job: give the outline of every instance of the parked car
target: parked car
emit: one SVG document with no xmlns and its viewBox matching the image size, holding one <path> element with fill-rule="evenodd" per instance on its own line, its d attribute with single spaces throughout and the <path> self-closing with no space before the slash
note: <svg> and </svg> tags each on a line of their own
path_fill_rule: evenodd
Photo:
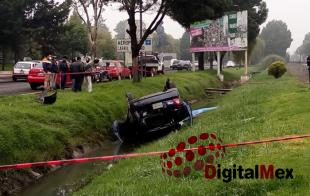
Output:
<svg viewBox="0 0 310 196">
<path fill-rule="evenodd" d="M 113 135 L 115 135 L 119 140 L 123 141 L 129 139 L 136 139 L 141 136 L 145 136 L 149 134 L 154 133 L 165 131 L 170 131 L 180 127 L 184 122 L 192 122 L 192 114 L 191 107 L 187 103 L 182 101 L 179 94 L 177 88 L 173 88 L 164 92 L 160 92 L 148 95 L 137 99 L 133 98 L 131 94 L 127 94 L 128 107 L 128 111 L 126 120 L 122 121 L 115 121 L 112 126 Z"/>
<path fill-rule="evenodd" d="M 44 76 L 43 65 L 45 63 L 52 63 L 49 61 L 38 61 L 36 64 L 36 66 L 30 70 L 27 80 L 33 90 L 37 89 L 38 87 L 44 85 L 45 75 Z M 66 78 L 66 87 L 70 87 L 72 84 L 71 76 L 69 73 Z M 57 74 L 56 75 L 56 86 L 59 87 L 61 82 L 60 81 L 61 78 L 59 73 Z"/>
<path fill-rule="evenodd" d="M 120 80 L 123 78 L 127 78 L 131 79 L 131 70 L 127 67 L 121 62 L 117 60 L 103 60 L 101 63 L 102 68 L 106 70 L 108 74 L 108 76 L 112 78 L 112 79 L 116 79 Z"/>
<path fill-rule="evenodd" d="M 16 63 L 13 69 L 13 72 L 12 77 L 13 81 L 17 81 L 19 79 L 27 79 L 28 75 L 30 70 L 37 65 L 37 62 L 33 61 L 20 61 Z"/>
<path fill-rule="evenodd" d="M 139 61 L 142 66 L 143 70 L 145 70 L 144 75 L 149 76 L 153 76 L 159 73 L 164 73 L 164 64 L 160 62 L 158 57 L 154 55 L 146 55 L 144 56 L 139 56 Z"/>
<path fill-rule="evenodd" d="M 192 66 L 191 62 L 190 61 L 176 60 L 178 61 L 174 61 L 173 65 L 171 67 L 172 70 L 191 70 Z"/>
<path fill-rule="evenodd" d="M 236 66 L 236 64 L 232 61 L 228 61 L 226 65 L 227 68 L 231 68 Z"/>
</svg>

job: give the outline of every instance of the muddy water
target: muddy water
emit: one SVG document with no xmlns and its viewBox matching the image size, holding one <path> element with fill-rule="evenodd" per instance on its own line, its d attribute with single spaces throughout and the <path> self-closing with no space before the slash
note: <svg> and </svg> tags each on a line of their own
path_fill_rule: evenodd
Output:
<svg viewBox="0 0 310 196">
<path fill-rule="evenodd" d="M 98 162 L 78 164 L 65 166 L 57 170 L 38 180 L 38 182 L 26 189 L 21 192 L 15 194 L 15 195 L 28 196 L 57 196 L 68 195 L 82 186 L 87 184 L 94 177 L 98 175 L 106 170 L 113 165 L 113 162 L 98 161 Z M 133 146 L 126 146 L 122 145 L 118 142 L 105 142 L 103 146 L 96 150 L 85 155 L 84 157 L 102 156 L 111 155 L 121 154 L 126 153 L 133 150 Z"/>
</svg>

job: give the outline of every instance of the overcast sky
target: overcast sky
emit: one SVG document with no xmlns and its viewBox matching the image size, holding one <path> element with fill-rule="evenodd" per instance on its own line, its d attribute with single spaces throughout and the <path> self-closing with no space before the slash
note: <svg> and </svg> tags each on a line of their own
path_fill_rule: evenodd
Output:
<svg viewBox="0 0 310 196">
<path fill-rule="evenodd" d="M 266 25 L 267 22 L 272 20 L 281 20 L 287 23 L 288 27 L 292 33 L 293 41 L 290 49 L 288 51 L 292 53 L 295 52 L 296 48 L 301 45 L 303 40 L 306 33 L 310 32 L 310 0 L 265 0 L 269 9 L 269 13 L 267 21 L 261 28 Z M 109 28 L 113 35 L 115 35 L 114 29 L 120 20 L 126 20 L 128 17 L 126 12 L 118 12 L 118 5 L 107 6 L 103 14 L 104 19 L 106 20 L 106 24 Z M 172 20 L 167 16 L 164 20 L 164 26 L 166 33 L 170 34 L 176 38 L 180 38 L 184 32 L 184 29 L 177 23 Z M 152 18 L 152 15 L 144 14 L 144 15 L 146 22 L 150 22 Z"/>
</svg>

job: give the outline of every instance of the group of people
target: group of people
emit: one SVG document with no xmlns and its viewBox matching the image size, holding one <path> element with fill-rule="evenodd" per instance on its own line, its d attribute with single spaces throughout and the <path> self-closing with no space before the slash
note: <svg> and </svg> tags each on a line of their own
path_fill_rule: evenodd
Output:
<svg viewBox="0 0 310 196">
<path fill-rule="evenodd" d="M 46 59 L 52 63 L 43 63 L 43 67 L 45 74 L 44 90 L 56 89 L 57 86 L 56 81 L 56 74 L 59 73 L 60 75 L 60 89 L 64 89 L 66 85 L 66 81 L 67 81 L 70 74 L 72 82 L 72 91 L 77 92 L 82 90 L 82 86 L 85 81 L 87 92 L 92 92 L 92 76 L 93 68 L 96 67 L 100 60 L 96 59 L 92 62 L 90 58 L 86 57 L 84 61 L 79 57 L 73 58 L 70 62 L 66 56 L 64 56 L 61 61 L 57 61 L 55 57 L 50 56 Z"/>
</svg>

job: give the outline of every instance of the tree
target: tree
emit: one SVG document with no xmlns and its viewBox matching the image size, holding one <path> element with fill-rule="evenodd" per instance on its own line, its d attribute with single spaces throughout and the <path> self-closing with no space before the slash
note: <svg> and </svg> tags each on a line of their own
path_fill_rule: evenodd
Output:
<svg viewBox="0 0 310 196">
<path fill-rule="evenodd" d="M 116 34 L 115 38 L 118 39 L 123 39 L 125 38 L 126 30 L 126 24 L 127 22 L 128 21 L 124 20 L 119 22 L 114 30 L 116 33 Z"/>
<path fill-rule="evenodd" d="M 262 41 L 262 39 L 258 37 L 256 40 L 256 43 L 252 51 L 250 61 L 252 62 L 250 63 L 256 64 L 260 62 L 264 57 L 265 53 L 265 43 L 263 39 Z"/>
<path fill-rule="evenodd" d="M 99 21 L 101 17 L 103 9 L 103 6 L 107 4 L 108 0 L 74 0 L 74 6 L 75 10 L 83 21 L 86 24 L 89 36 L 89 40 L 91 45 L 91 55 L 94 59 L 96 57 L 97 51 L 96 45 L 97 43 L 98 29 Z M 91 14 L 93 15 L 91 18 Z"/>
<path fill-rule="evenodd" d="M 157 43 L 156 47 L 158 52 L 166 52 L 165 46 L 166 48 L 167 44 L 167 34 L 166 34 L 163 26 L 163 22 L 161 22 L 159 26 L 158 26 L 156 30 L 157 36 Z"/>
<path fill-rule="evenodd" d="M 65 31 L 63 35 L 62 34 L 61 42 L 58 48 L 60 54 L 65 55 L 69 55 L 70 53 L 71 58 L 80 54 L 86 54 L 88 50 L 89 46 L 89 42 L 88 37 L 87 30 L 85 25 L 76 12 L 73 12 L 73 13 L 69 20 L 65 25 Z"/>
<path fill-rule="evenodd" d="M 297 48 L 296 53 L 300 55 L 309 55 L 310 53 L 310 33 L 307 33 L 305 36 L 304 41 L 303 39 L 303 44 L 299 47 Z"/>
<path fill-rule="evenodd" d="M 64 32 L 64 24 L 68 17 L 69 12 L 71 4 L 71 0 L 67 0 L 60 4 L 53 1 L 55 0 L 35 0 L 35 6 L 28 10 L 27 17 L 26 25 L 28 33 L 33 40 L 38 43 L 41 47 L 42 54 L 45 56 L 49 54 L 55 54 L 57 50 L 58 44 L 59 46 L 61 40 L 61 36 Z"/>
<path fill-rule="evenodd" d="M 186 32 L 188 31 L 184 32 L 181 39 L 180 40 L 180 55 L 181 59 L 188 60 L 192 59 L 191 58 L 190 49 L 190 36 L 188 32 Z"/>
<path fill-rule="evenodd" d="M 157 28 L 160 24 L 164 18 L 167 12 L 168 7 L 167 6 L 167 2 L 170 0 L 146 0 L 142 2 L 142 0 L 115 0 L 121 4 L 120 11 L 126 11 L 128 15 L 128 23 L 129 27 L 126 31 L 129 35 L 131 39 L 132 60 L 133 64 L 132 68 L 133 74 L 133 82 L 138 82 L 141 80 L 138 69 L 139 69 L 138 60 L 139 53 L 142 46 L 147 37 L 153 33 Z M 155 16 L 148 27 L 144 31 L 139 39 L 138 38 L 137 34 L 136 13 L 140 12 L 140 13 L 149 11 L 151 10 L 156 12 Z"/>
<path fill-rule="evenodd" d="M 281 21 L 274 20 L 270 22 L 269 22 L 263 30 L 262 29 L 261 37 L 265 42 L 266 46 L 265 51 L 265 55 L 274 54 L 276 54 L 285 58 L 287 49 L 290 47 L 292 40 L 290 29 L 289 31 L 285 22 Z"/>
<path fill-rule="evenodd" d="M 97 52 L 96 56 L 98 57 L 102 57 L 105 59 L 115 59 L 116 57 L 116 44 L 112 38 L 112 36 L 107 27 L 104 23 L 103 20 L 101 20 L 98 27 L 98 31 L 97 48 Z"/>
</svg>

